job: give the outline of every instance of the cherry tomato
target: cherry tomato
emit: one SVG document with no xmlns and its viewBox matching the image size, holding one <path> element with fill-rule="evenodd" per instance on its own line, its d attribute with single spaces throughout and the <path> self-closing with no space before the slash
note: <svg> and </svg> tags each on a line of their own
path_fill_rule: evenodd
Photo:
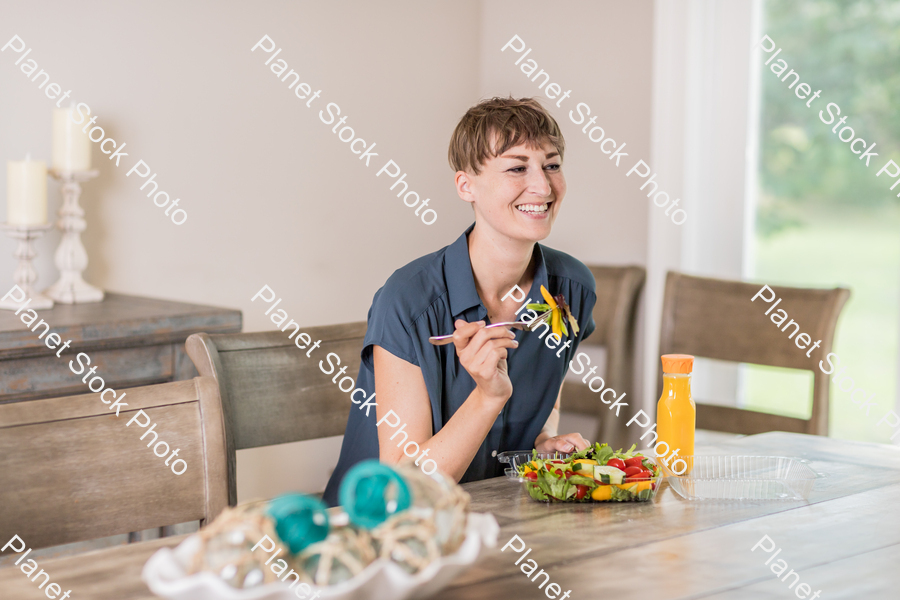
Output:
<svg viewBox="0 0 900 600">
<path fill-rule="evenodd" d="M 575 497 L 576 500 L 580 500 L 584 498 L 590 490 L 590 486 L 582 485 L 576 485 L 576 489 L 577 491 Z"/>
<path fill-rule="evenodd" d="M 645 458 L 642 456 L 635 456 L 624 460 L 626 467 L 634 467 L 643 468 L 642 462 Z"/>
<path fill-rule="evenodd" d="M 538 479 L 538 475 L 536 471 L 532 471 L 530 472 L 525 474 L 526 478 L 532 481 L 536 481 Z"/>
<path fill-rule="evenodd" d="M 565 478 L 568 479 L 573 475 L 574 475 L 574 472 L 572 471 L 565 471 Z"/>
<path fill-rule="evenodd" d="M 643 470 L 640 466 L 629 466 L 624 469 L 625 477 L 631 477 L 637 474 Z"/>
<path fill-rule="evenodd" d="M 640 472 L 632 476 L 628 477 L 628 481 L 646 480 L 651 478 L 651 472 L 648 470 L 641 470 Z"/>
<path fill-rule="evenodd" d="M 612 458 L 607 462 L 607 466 L 614 467 L 624 471 L 626 467 L 625 463 L 622 459 L 616 458 Z"/>
</svg>

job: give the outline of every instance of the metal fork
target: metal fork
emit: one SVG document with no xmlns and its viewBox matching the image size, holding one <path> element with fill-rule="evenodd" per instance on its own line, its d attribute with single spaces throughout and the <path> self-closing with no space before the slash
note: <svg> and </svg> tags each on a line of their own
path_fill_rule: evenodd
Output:
<svg viewBox="0 0 900 600">
<path fill-rule="evenodd" d="M 542 322 L 552 314 L 552 309 L 538 315 L 533 321 L 526 323 L 521 321 L 509 322 L 493 323 L 483 328 L 507 327 L 521 330 L 530 331 L 538 324 Z M 452 343 L 453 334 L 448 335 L 432 336 L 428 339 L 430 343 L 438 346 Z"/>
</svg>

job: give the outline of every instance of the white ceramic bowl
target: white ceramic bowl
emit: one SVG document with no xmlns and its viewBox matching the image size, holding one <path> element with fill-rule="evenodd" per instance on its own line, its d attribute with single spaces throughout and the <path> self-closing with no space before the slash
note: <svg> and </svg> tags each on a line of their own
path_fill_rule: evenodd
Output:
<svg viewBox="0 0 900 600">
<path fill-rule="evenodd" d="M 453 554 L 442 557 L 415 575 L 411 575 L 392 562 L 380 559 L 371 564 L 357 576 L 343 584 L 313 589 L 320 592 L 318 598 L 339 600 L 403 600 L 429 597 L 445 587 L 477 560 L 482 547 L 495 547 L 500 526 L 491 514 L 470 513 L 468 517 L 466 537 L 459 549 Z M 249 589 L 235 589 L 212 573 L 203 572 L 188 576 L 184 567 L 199 548 L 199 537 L 193 534 L 174 549 L 164 548 L 153 554 L 143 568 L 142 578 L 152 592 L 161 597 L 173 600 L 297 600 L 296 586 L 292 589 L 280 582 Z"/>
</svg>

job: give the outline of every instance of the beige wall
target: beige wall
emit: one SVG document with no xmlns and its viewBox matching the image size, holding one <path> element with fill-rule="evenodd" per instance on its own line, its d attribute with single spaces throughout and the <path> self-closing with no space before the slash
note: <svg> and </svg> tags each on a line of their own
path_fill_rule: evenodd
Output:
<svg viewBox="0 0 900 600">
<path fill-rule="evenodd" d="M 651 99 L 652 3 L 648 1 L 620 3 L 610 1 L 565 3 L 550 10 L 545 2 L 523 2 L 512 12 L 508 2 L 492 1 L 483 3 L 483 15 L 480 88 L 482 95 L 539 96 L 561 126 L 566 142 L 565 170 L 568 187 L 564 207 L 546 244 L 574 255 L 586 263 L 622 264 L 646 261 L 648 203 L 635 184 L 636 176 L 624 177 L 639 157 L 649 161 Z M 619 168 L 582 131 L 583 125 L 575 125 L 568 114 L 580 102 L 587 103 L 608 137 L 627 144 Z M 566 100 L 550 100 L 538 86 L 544 79 L 543 75 L 532 83 L 520 68 L 530 58 L 551 75 L 550 82 L 558 82 L 564 91 L 573 90 Z M 516 66 L 517 57 L 511 50 L 499 51 L 516 34 L 533 50 Z"/>
<path fill-rule="evenodd" d="M 83 200 L 90 224 L 83 237 L 91 260 L 86 279 L 108 290 L 242 309 L 246 331 L 274 328 L 250 297 L 266 283 L 284 299 L 278 307 L 312 325 L 364 319 L 374 293 L 395 268 L 453 241 L 471 221 L 471 210 L 456 197 L 446 157 L 448 135 L 465 109 L 483 96 L 540 93 L 499 49 L 515 33 L 535 48 L 530 55 L 572 94 L 567 106 L 586 101 L 611 136 L 627 143 L 628 158 L 618 169 L 567 119 L 568 111 L 552 108 L 567 138 L 566 170 L 569 187 L 565 208 L 548 243 L 589 263 L 645 262 L 648 204 L 624 173 L 639 156 L 649 161 L 652 3 L 572 2 L 548 12 L 546 2 L 504 2 L 272 2 L 261 4 L 205 2 L 103 3 L 84 0 L 76 3 L 3 3 L 0 7 L 0 43 L 17 34 L 33 49 L 30 56 L 79 101 L 85 101 L 112 138 L 127 143 L 128 158 L 117 169 L 95 148 L 93 159 L 102 175 L 86 185 Z M 0 58 L 0 148 L 3 160 L 50 156 L 51 101 L 18 70 L 8 49 Z M 323 466 L 335 461 L 339 441 L 240 453 L 241 497 L 268 496 L 286 489 L 320 489 L 324 484 Z M 285 61 L 322 94 L 312 108 L 336 101 L 351 126 L 380 153 L 368 168 L 263 64 L 269 56 L 249 50 L 265 33 L 275 40 Z M 139 157 L 151 165 L 163 190 L 179 197 L 190 218 L 177 227 L 139 191 L 140 181 L 124 174 Z M 389 157 L 402 167 L 413 190 L 428 197 L 439 216 L 435 225 L 426 226 L 388 190 L 389 180 L 374 175 Z M 42 286 L 56 280 L 51 257 L 59 234 L 41 240 L 37 265 Z M 13 243 L 0 242 L 0 278 L 11 280 Z M 60 205 L 56 184 L 50 183 L 51 213 Z M 5 168 L 0 173 L 0 189 L 5 190 Z"/>
</svg>

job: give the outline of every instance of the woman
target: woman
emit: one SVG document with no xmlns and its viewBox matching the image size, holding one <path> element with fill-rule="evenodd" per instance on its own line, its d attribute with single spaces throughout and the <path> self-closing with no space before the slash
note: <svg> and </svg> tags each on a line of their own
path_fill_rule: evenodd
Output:
<svg viewBox="0 0 900 600">
<path fill-rule="evenodd" d="M 351 409 L 339 461 L 323 497 L 334 506 L 341 479 L 353 464 L 371 457 L 395 464 L 414 440 L 416 462 L 427 472 L 438 468 L 461 483 L 501 475 L 504 471 L 495 454 L 506 450 L 573 451 L 589 445 L 579 433 L 557 435 L 560 390 L 567 367 L 580 342 L 595 329 L 591 314 L 596 298 L 591 272 L 574 257 L 537 244 L 549 235 L 567 189 L 561 166 L 565 142 L 555 119 L 534 99 L 492 98 L 469 109 L 452 134 L 449 153 L 458 195 L 473 206 L 476 221 L 453 244 L 398 269 L 375 295 L 370 311 L 357 386 L 377 398 L 375 414 Z M 582 329 L 576 338 L 554 345 L 536 332 L 484 327 L 490 322 L 516 321 L 522 304 L 510 298 L 509 290 L 528 290 L 532 302 L 542 302 L 541 285 L 554 295 L 563 294 Z M 453 345 L 432 346 L 427 338 L 453 332 Z"/>
</svg>

